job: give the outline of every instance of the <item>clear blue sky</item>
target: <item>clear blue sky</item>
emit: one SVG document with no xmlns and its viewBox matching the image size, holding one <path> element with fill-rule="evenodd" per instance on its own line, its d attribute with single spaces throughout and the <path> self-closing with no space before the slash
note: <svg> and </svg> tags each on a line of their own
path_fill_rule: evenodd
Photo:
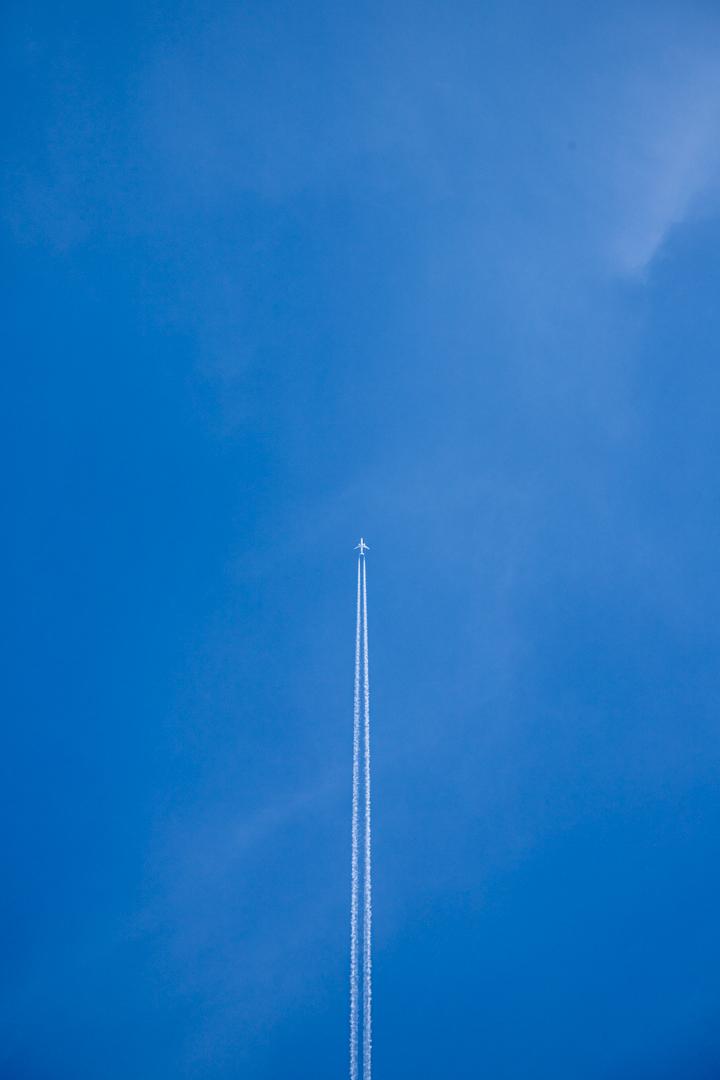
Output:
<svg viewBox="0 0 720 1080">
<path fill-rule="evenodd" d="M 10 3 L 3 10 L 5 356 L 1 427 L 9 486 L 4 528 L 9 585 L 2 776 L 4 834 L 0 1075 L 5 1080 L 336 1080 L 346 1074 L 351 719 L 356 541 L 367 536 L 374 719 L 376 856 L 375 1054 L 376 1080 L 710 1080 L 720 1075 L 720 580 L 718 559 L 720 446 L 720 14 L 716 3 L 342 2 Z"/>
</svg>

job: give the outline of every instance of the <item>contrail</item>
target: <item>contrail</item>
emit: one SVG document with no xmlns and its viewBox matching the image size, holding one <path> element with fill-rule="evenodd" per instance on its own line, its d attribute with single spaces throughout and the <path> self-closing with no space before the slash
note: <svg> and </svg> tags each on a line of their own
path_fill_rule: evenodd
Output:
<svg viewBox="0 0 720 1080">
<path fill-rule="evenodd" d="M 372 934 L 371 791 L 369 670 L 367 605 L 367 581 L 365 557 L 362 561 L 363 611 L 363 686 L 364 708 L 364 802 L 365 816 L 364 847 L 364 903 L 363 926 L 363 1080 L 371 1080 L 372 1068 L 372 956 L 371 952 Z"/>
<path fill-rule="evenodd" d="M 358 560 L 354 692 L 353 733 L 352 802 L 351 847 L 351 911 L 350 946 L 351 950 L 350 969 L 350 1080 L 358 1080 L 358 1000 L 359 996 L 358 955 L 359 875 L 358 867 L 359 859 L 359 795 L 360 773 L 360 683 L 361 661 L 361 574 L 360 559 Z"/>
</svg>

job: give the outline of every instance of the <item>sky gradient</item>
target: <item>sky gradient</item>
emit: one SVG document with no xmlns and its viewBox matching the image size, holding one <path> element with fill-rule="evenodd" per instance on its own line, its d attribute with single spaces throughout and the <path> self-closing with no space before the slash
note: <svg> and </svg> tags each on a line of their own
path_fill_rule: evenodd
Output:
<svg viewBox="0 0 720 1080">
<path fill-rule="evenodd" d="M 720 500 L 720 13 L 714 3 L 229 3 L 21 4 L 9 1 L 2 16 L 6 167 L 1 196 L 9 349 L 2 400 L 6 471 L 7 667 L 2 786 L 5 808 L 1 1080 L 338 1079 L 347 1070 L 350 790 L 356 541 L 367 537 L 374 769 L 374 1077 L 528 1080 L 712 1080 L 720 1074 L 720 725 Z"/>
</svg>

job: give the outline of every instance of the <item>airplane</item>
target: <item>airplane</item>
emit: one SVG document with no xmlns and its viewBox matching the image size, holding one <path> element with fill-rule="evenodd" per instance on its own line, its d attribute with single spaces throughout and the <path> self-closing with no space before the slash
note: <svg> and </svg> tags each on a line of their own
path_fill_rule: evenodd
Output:
<svg viewBox="0 0 720 1080">
<path fill-rule="evenodd" d="M 362 537 L 361 537 L 360 542 L 356 547 L 355 550 L 359 550 L 362 557 L 365 553 L 369 548 Z"/>
</svg>

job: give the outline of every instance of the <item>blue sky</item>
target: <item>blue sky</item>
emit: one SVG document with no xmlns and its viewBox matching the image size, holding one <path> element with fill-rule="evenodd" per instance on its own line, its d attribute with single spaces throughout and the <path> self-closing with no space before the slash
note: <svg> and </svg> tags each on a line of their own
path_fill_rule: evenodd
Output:
<svg viewBox="0 0 720 1080">
<path fill-rule="evenodd" d="M 717 562 L 720 376 L 720 15 L 714 3 L 196 3 L 128 2 L 121 7 L 8 3 L 2 19 L 6 175 L 2 190 L 9 350 L 2 409 L 7 471 L 8 669 L 2 788 L 6 815 L 1 1076 L 14 1080 L 337 1078 L 346 1072 L 351 721 L 356 539 L 367 536 L 375 767 L 375 1072 L 382 1077 L 589 1080 L 709 1080 L 720 1072 L 718 919 L 720 584 Z"/>
</svg>

